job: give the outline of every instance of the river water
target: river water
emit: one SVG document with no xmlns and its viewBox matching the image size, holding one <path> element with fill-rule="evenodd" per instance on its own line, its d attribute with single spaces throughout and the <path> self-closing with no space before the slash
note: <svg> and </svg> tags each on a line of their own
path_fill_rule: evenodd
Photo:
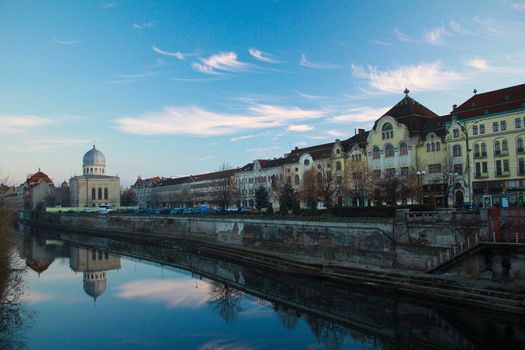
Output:
<svg viewBox="0 0 525 350">
<path fill-rule="evenodd" d="M 177 247 L 138 246 L 128 243 L 57 232 L 21 232 L 17 235 L 18 264 L 28 267 L 23 276 L 26 323 L 18 333 L 19 345 L 31 349 L 309 349 L 500 349 L 525 348 L 524 320 L 470 310 L 452 310 L 443 305 L 434 305 L 405 298 L 401 295 L 385 295 L 379 290 L 368 290 L 269 271 L 205 256 Z"/>
</svg>

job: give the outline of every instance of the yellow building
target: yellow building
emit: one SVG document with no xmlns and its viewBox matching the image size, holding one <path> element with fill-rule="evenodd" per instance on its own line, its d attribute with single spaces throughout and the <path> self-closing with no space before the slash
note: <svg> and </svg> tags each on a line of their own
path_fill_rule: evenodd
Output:
<svg viewBox="0 0 525 350">
<path fill-rule="evenodd" d="M 515 86 L 479 94 L 474 91 L 474 95 L 458 107 L 454 106 L 450 120 L 447 124 L 447 141 L 450 158 L 456 167 L 453 176 L 454 180 L 455 200 L 461 200 L 459 192 L 464 191 L 464 200 L 467 205 L 489 207 L 494 204 L 505 207 L 525 207 L 525 84 Z M 469 187 L 473 189 L 472 202 L 470 194 Z M 464 164 L 462 170 L 457 164 Z"/>
</svg>

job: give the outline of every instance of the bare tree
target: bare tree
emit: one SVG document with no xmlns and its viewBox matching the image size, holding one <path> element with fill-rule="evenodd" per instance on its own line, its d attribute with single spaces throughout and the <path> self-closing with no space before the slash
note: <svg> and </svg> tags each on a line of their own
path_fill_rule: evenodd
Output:
<svg viewBox="0 0 525 350">
<path fill-rule="evenodd" d="M 210 292 L 208 303 L 213 310 L 216 311 L 219 315 L 226 323 L 230 323 L 236 320 L 242 310 L 241 304 L 242 294 L 241 292 L 225 284 L 221 284 L 217 282 L 212 282 Z"/>
<path fill-rule="evenodd" d="M 318 192 L 318 196 L 323 199 L 324 204 L 328 208 L 332 206 L 332 202 L 333 196 L 337 189 L 334 177 L 332 173 L 331 168 L 327 169 L 319 169 L 316 176 Z"/>
</svg>

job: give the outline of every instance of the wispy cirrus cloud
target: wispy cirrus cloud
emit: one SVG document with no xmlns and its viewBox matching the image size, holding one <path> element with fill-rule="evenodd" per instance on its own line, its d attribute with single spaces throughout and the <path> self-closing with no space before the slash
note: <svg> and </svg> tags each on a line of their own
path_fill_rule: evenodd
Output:
<svg viewBox="0 0 525 350">
<path fill-rule="evenodd" d="M 327 113 L 323 110 L 306 110 L 301 108 L 259 104 L 251 104 L 245 109 L 244 113 L 236 114 L 213 112 L 200 107 L 165 107 L 163 111 L 136 116 L 127 116 L 120 118 L 115 121 L 117 129 L 125 133 L 144 135 L 180 135 L 205 136 L 226 135 L 248 130 L 276 128 L 298 120 L 305 120 L 323 117 Z"/>
<path fill-rule="evenodd" d="M 288 131 L 299 132 L 303 132 L 310 131 L 314 129 L 312 126 L 305 124 L 291 124 L 293 125 L 289 125 L 287 129 Z"/>
<path fill-rule="evenodd" d="M 79 40 L 67 40 L 59 39 L 55 37 L 52 37 L 52 41 L 58 44 L 63 45 L 75 45 L 81 43 L 81 41 Z"/>
<path fill-rule="evenodd" d="M 470 67 L 482 70 L 486 70 L 486 69 L 490 68 L 486 60 L 479 58 L 473 58 L 467 60 L 466 65 Z"/>
<path fill-rule="evenodd" d="M 215 75 L 220 74 L 223 72 L 244 71 L 248 70 L 254 66 L 250 64 L 243 62 L 239 61 L 235 52 L 222 52 L 211 56 L 207 58 L 202 58 L 200 63 L 196 62 L 192 62 L 192 67 L 196 70 L 203 73 Z"/>
<path fill-rule="evenodd" d="M 249 135 L 245 135 L 237 137 L 231 138 L 230 141 L 235 142 L 241 141 L 242 140 L 251 139 L 255 137 L 255 135 L 251 134 Z"/>
<path fill-rule="evenodd" d="M 136 73 L 130 74 L 121 74 L 115 75 L 115 79 L 107 82 L 110 83 L 116 83 L 114 84 L 126 83 L 144 80 L 157 75 L 159 74 L 153 71 L 145 71 L 143 72 Z"/>
<path fill-rule="evenodd" d="M 307 59 L 305 54 L 302 54 L 299 63 L 301 66 L 310 68 L 319 69 L 332 69 L 341 68 L 341 66 L 336 64 L 328 63 L 312 62 Z"/>
<path fill-rule="evenodd" d="M 156 46 L 153 45 L 152 48 L 155 52 L 161 55 L 173 57 L 177 58 L 181 60 L 185 60 L 188 57 L 194 56 L 197 54 L 193 53 L 181 53 L 180 51 L 172 52 L 166 51 L 161 49 Z"/>
<path fill-rule="evenodd" d="M 326 99 L 329 97 L 318 95 L 309 94 L 298 91 L 296 91 L 296 94 L 306 99 L 311 100 L 321 100 Z"/>
<path fill-rule="evenodd" d="M 443 90 L 451 86 L 456 82 L 465 78 L 464 74 L 459 73 L 445 68 L 440 60 L 435 62 L 416 65 L 408 65 L 399 67 L 391 70 L 381 71 L 371 65 L 365 68 L 361 66 L 352 65 L 353 74 L 358 77 L 368 80 L 368 84 L 373 90 L 390 93 L 399 93 L 406 87 L 413 89 L 429 91 Z"/>
<path fill-rule="evenodd" d="M 271 57 L 272 56 L 268 54 L 254 48 L 252 48 L 248 50 L 251 56 L 255 58 L 257 60 L 268 63 L 279 63 L 279 61 Z"/>
<path fill-rule="evenodd" d="M 330 119 L 331 122 L 336 123 L 346 123 L 367 122 L 374 121 L 383 115 L 388 111 L 389 107 L 384 107 L 376 108 L 366 106 L 362 107 L 357 107 L 349 109 L 345 113 L 334 116 Z"/>
<path fill-rule="evenodd" d="M 443 22 L 442 25 L 438 27 L 436 27 L 430 30 L 425 30 L 425 41 L 433 45 L 441 45 L 443 42 L 443 37 L 451 34 L 446 31 Z"/>
<path fill-rule="evenodd" d="M 399 41 L 404 42 L 414 42 L 415 40 L 411 38 L 403 32 L 397 28 L 395 28 L 394 31 L 394 33 Z"/>
<path fill-rule="evenodd" d="M 516 10 L 524 10 L 525 12 L 525 1 L 514 1 L 504 0 L 500 2 L 500 3 L 506 6 L 508 6 Z"/>
<path fill-rule="evenodd" d="M 117 6 L 116 2 L 114 1 L 109 1 L 107 2 L 101 2 L 99 5 L 100 7 L 104 9 L 113 8 Z"/>
<path fill-rule="evenodd" d="M 46 126 L 54 122 L 52 119 L 45 117 L 29 115 L 24 115 L 20 116 L 0 116 L 0 134 L 14 134 L 22 132 L 28 129 L 41 127 Z"/>
<path fill-rule="evenodd" d="M 139 30 L 141 30 L 154 27 L 155 26 L 155 22 L 153 21 L 147 21 L 149 22 L 139 23 L 133 23 L 132 28 Z"/>
</svg>

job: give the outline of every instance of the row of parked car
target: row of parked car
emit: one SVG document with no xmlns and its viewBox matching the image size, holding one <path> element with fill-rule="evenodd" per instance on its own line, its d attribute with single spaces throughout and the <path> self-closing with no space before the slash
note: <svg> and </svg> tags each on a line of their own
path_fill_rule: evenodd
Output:
<svg viewBox="0 0 525 350">
<path fill-rule="evenodd" d="M 206 214 L 211 213 L 218 214 L 223 212 L 223 208 L 210 208 L 204 205 L 199 206 L 201 207 L 187 208 L 144 208 L 138 209 L 137 213 L 142 214 L 151 214 L 155 215 L 168 214 Z"/>
</svg>

